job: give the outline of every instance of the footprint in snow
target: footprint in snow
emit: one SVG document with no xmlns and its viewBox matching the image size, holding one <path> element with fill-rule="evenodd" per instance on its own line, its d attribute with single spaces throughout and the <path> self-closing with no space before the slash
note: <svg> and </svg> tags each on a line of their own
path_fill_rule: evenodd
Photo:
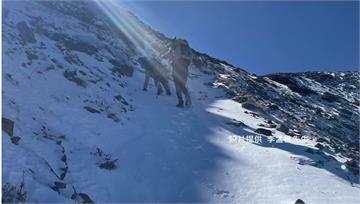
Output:
<svg viewBox="0 0 360 204">
<path fill-rule="evenodd" d="M 226 198 L 230 196 L 230 192 L 225 190 L 218 190 L 214 193 L 217 193 L 215 194 L 223 198 Z"/>
<path fill-rule="evenodd" d="M 215 184 L 208 184 L 207 187 L 212 190 L 213 194 L 213 195 L 218 196 L 225 199 L 226 198 L 232 198 L 230 199 L 234 198 L 234 195 L 228 191 L 226 190 L 217 189 L 214 185 Z"/>
</svg>

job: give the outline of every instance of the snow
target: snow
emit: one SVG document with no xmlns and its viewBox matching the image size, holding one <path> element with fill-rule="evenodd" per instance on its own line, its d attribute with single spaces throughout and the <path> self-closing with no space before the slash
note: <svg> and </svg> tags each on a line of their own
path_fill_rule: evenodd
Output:
<svg viewBox="0 0 360 204">
<path fill-rule="evenodd" d="M 63 106 L 49 106 L 51 115 L 47 115 L 48 124 L 54 124 L 53 128 L 67 136 L 67 140 L 64 144 L 68 152 L 70 171 L 67 181 L 88 194 L 97 202 L 201 202 L 290 203 L 299 198 L 311 203 L 319 203 L 338 202 L 357 203 L 360 199 L 354 195 L 360 192 L 358 187 L 351 187 L 348 182 L 338 178 L 324 169 L 299 164 L 293 159 L 308 158 L 283 150 L 249 143 L 233 144 L 229 141 L 229 136 L 240 136 L 254 133 L 244 129 L 231 129 L 223 122 L 232 119 L 238 119 L 253 128 L 265 119 L 252 117 L 246 114 L 240 104 L 227 99 L 214 99 L 216 95 L 196 79 L 190 85 L 193 98 L 197 98 L 199 90 L 208 93 L 208 100 L 195 100 L 192 108 L 188 110 L 180 110 L 174 106 L 176 98 L 161 96 L 156 98 L 154 88 L 149 92 L 143 92 L 139 83 L 142 79 L 142 74 L 133 78 L 127 81 L 136 111 L 129 113 L 129 120 L 124 122 L 123 126 L 115 124 L 99 115 L 89 113 L 79 108 L 67 108 Z M 118 169 L 111 171 L 102 170 L 98 168 L 89 152 L 95 151 L 95 146 L 105 150 L 117 159 Z M 3 172 L 17 172 L 15 169 L 9 169 L 8 165 L 15 165 L 7 159 L 9 154 L 14 154 L 14 148 L 5 137 L 3 146 L 12 148 L 4 148 Z M 59 153 L 44 153 L 52 150 L 40 145 L 38 140 L 32 145 L 41 148 L 39 154 L 48 161 L 57 161 L 53 156 Z M 22 157 L 30 168 L 39 168 L 36 157 Z M 41 196 L 43 202 L 52 200 L 61 201 L 63 198 Z M 6 173 L 3 180 L 13 181 Z M 30 192 L 33 197 L 38 199 L 37 192 Z M 32 103 L 39 104 L 29 93 Z M 19 170 L 25 166 L 20 163 L 16 165 Z M 49 190 L 44 195 L 53 195 L 53 191 Z M 42 103 L 50 104 L 52 100 L 48 99 Z M 75 98 L 73 104 L 79 103 Z M 38 87 L 45 86 L 41 83 Z"/>
<path fill-rule="evenodd" d="M 75 189 L 90 196 L 96 202 L 214 202 L 253 203 L 294 203 L 299 197 L 307 203 L 359 203 L 359 184 L 348 178 L 342 162 L 326 161 L 323 168 L 312 165 L 323 158 L 319 155 L 304 152 L 308 148 L 314 149 L 314 141 L 294 139 L 272 128 L 274 138 L 283 138 L 285 142 L 279 143 L 269 142 L 269 137 L 261 136 L 261 143 L 235 142 L 232 138 L 256 135 L 253 131 L 268 119 L 261 117 L 254 117 L 238 103 L 227 98 L 222 90 L 203 85 L 213 80 L 213 76 L 207 76 L 192 68 L 192 75 L 189 86 L 194 105 L 188 109 L 179 109 L 175 107 L 176 101 L 174 87 L 170 81 L 173 96 L 156 96 L 152 83 L 148 92 L 142 91 L 143 73 L 137 68 L 132 77 L 114 77 L 109 69 L 113 66 L 105 59 L 112 55 L 102 49 L 101 55 L 105 58 L 104 62 L 99 62 L 92 56 L 79 52 L 73 51 L 86 66 L 81 66 L 70 64 L 64 60 L 62 53 L 57 50 L 54 42 L 42 36 L 36 35 L 47 47 L 43 54 L 49 54 L 25 68 L 20 64 L 27 61 L 23 48 L 16 44 L 5 42 L 2 49 L 19 48 L 14 53 L 4 56 L 3 74 L 8 73 L 20 83 L 16 86 L 8 80 L 3 80 L 3 117 L 12 119 L 15 123 L 14 135 L 21 138 L 19 145 L 11 143 L 9 135 L 3 131 L 3 172 L 3 183 L 20 184 L 23 174 L 28 202 L 70 202 Z M 55 69 L 42 74 L 35 72 L 44 69 L 51 63 L 51 57 L 55 59 L 66 68 L 70 68 L 87 72 L 95 72 L 104 79 L 96 84 L 86 81 L 86 87 L 77 86 L 63 76 L 63 69 Z M 78 22 L 71 18 L 64 18 L 57 22 L 67 32 L 87 37 L 88 42 L 93 36 L 70 24 Z M 97 154 L 98 148 L 115 160 L 117 168 L 109 170 L 98 167 L 105 157 Z M 57 192 L 50 188 L 58 181 L 65 183 L 67 187 Z M 16 22 L 25 16 L 18 11 L 17 15 L 11 13 L 9 18 Z M 236 127 L 227 123 L 234 120 L 243 122 L 248 127 Z M 125 106 L 113 97 L 121 96 L 131 105 Z M 85 105 L 97 109 L 100 113 L 92 113 L 84 109 Z M 111 113 L 116 114 L 120 121 L 116 122 L 106 116 Z M 38 14 L 51 19 L 45 8 Z M 67 166 L 68 170 L 63 180 L 58 178 Z M 9 33 L 14 32 L 10 27 L 5 27 Z M 65 154 L 66 162 L 61 159 Z"/>
</svg>

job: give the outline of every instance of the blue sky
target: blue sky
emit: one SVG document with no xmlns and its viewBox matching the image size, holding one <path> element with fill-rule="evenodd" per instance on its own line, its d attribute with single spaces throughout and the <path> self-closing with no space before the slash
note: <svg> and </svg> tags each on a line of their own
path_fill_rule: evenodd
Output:
<svg viewBox="0 0 360 204">
<path fill-rule="evenodd" d="M 224 2 L 204 1 L 123 1 L 119 3 L 124 5 L 147 24 L 168 36 L 175 36 L 186 38 L 194 49 L 227 61 L 252 73 L 261 74 L 276 72 L 294 72 L 314 70 L 324 71 L 355 70 L 359 69 L 359 38 L 358 2 L 313 2 L 309 1 L 297 2 L 255 2 L 233 1 Z"/>
</svg>

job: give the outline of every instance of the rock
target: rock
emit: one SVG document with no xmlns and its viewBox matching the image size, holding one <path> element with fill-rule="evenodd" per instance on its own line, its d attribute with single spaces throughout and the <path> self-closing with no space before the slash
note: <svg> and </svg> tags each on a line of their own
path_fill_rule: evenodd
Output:
<svg viewBox="0 0 360 204">
<path fill-rule="evenodd" d="M 68 50 L 72 50 L 85 53 L 89 55 L 92 55 L 97 53 L 98 51 L 98 49 L 94 46 L 86 42 L 80 41 L 82 40 L 67 38 L 63 38 L 61 42 Z"/>
<path fill-rule="evenodd" d="M 347 168 L 355 175 L 359 175 L 359 162 L 357 160 L 353 159 L 349 160 L 345 162 Z"/>
<path fill-rule="evenodd" d="M 113 120 L 114 122 L 118 122 L 121 120 L 116 116 L 117 115 L 113 113 L 109 113 L 107 116 L 108 118 Z"/>
<path fill-rule="evenodd" d="M 134 72 L 133 68 L 127 65 L 122 65 L 124 66 L 118 67 L 114 66 L 111 70 L 114 75 L 121 76 L 126 76 L 131 77 L 133 74 L 133 70 Z"/>
<path fill-rule="evenodd" d="M 5 73 L 5 79 L 9 81 L 12 85 L 17 86 L 19 85 L 19 82 L 15 79 L 14 79 L 12 75 L 8 73 Z"/>
<path fill-rule="evenodd" d="M 67 162 L 67 158 L 66 155 L 64 155 L 61 157 L 61 161 L 65 163 Z"/>
<path fill-rule="evenodd" d="M 113 68 L 111 70 L 114 75 L 122 76 L 126 76 L 131 77 L 133 75 L 134 69 L 130 66 L 117 60 L 113 59 L 109 59 L 109 61 L 113 66 Z"/>
<path fill-rule="evenodd" d="M 55 181 L 54 183 L 56 188 L 58 189 L 65 188 L 66 188 L 66 184 L 62 182 L 59 182 Z"/>
<path fill-rule="evenodd" d="M 99 113 L 101 112 L 91 107 L 87 106 L 86 106 L 83 108 L 92 113 Z"/>
<path fill-rule="evenodd" d="M 99 164 L 99 167 L 105 169 L 109 170 L 113 170 L 117 168 L 116 164 L 116 160 L 109 160 L 111 161 L 106 161 L 102 163 Z"/>
<path fill-rule="evenodd" d="M 270 124 L 266 125 L 261 123 L 261 124 L 258 125 L 261 127 L 274 128 L 278 127 L 277 126 L 276 124 Z"/>
<path fill-rule="evenodd" d="M 227 93 L 228 96 L 231 97 L 235 97 L 237 94 L 237 92 L 233 90 L 228 90 Z"/>
<path fill-rule="evenodd" d="M 16 145 L 18 145 L 19 142 L 21 138 L 17 136 L 13 136 L 12 138 L 11 136 L 11 142 Z"/>
<path fill-rule="evenodd" d="M 252 111 L 256 111 L 260 109 L 255 105 L 251 103 L 243 103 L 242 106 L 244 108 Z"/>
<path fill-rule="evenodd" d="M 271 74 L 273 75 L 268 75 L 268 76 L 270 79 L 282 84 L 286 85 L 289 89 L 300 94 L 301 95 L 305 95 L 316 94 L 316 92 L 297 82 L 296 78 L 285 74 Z"/>
<path fill-rule="evenodd" d="M 328 92 L 324 92 L 321 97 L 321 99 L 322 99 L 331 103 L 334 102 L 342 100 L 340 99 L 342 98 L 338 96 L 330 93 Z"/>
<path fill-rule="evenodd" d="M 354 99 L 354 101 L 352 103 L 357 106 L 360 106 L 360 100 L 356 99 Z"/>
<path fill-rule="evenodd" d="M 257 133 L 262 134 L 267 136 L 271 136 L 272 134 L 273 133 L 269 130 L 263 128 L 259 128 L 254 131 Z"/>
<path fill-rule="evenodd" d="M 276 128 L 278 126 L 275 124 L 271 124 L 270 123 L 269 128 Z"/>
<path fill-rule="evenodd" d="M 64 167 L 66 168 L 59 168 L 63 171 L 60 175 L 60 179 L 63 180 L 64 180 L 65 177 L 68 171 L 68 166 Z"/>
<path fill-rule="evenodd" d="M 272 111 L 280 110 L 279 109 L 279 107 L 277 105 L 273 104 L 269 106 L 268 105 L 268 109 Z"/>
<path fill-rule="evenodd" d="M 55 185 L 50 187 L 50 188 L 59 193 L 60 193 L 60 189 L 62 189 L 66 188 L 66 184 L 62 182 L 55 181 L 54 184 Z"/>
<path fill-rule="evenodd" d="M 320 108 L 316 108 L 316 114 L 321 116 L 322 114 L 322 110 Z"/>
<path fill-rule="evenodd" d="M 25 51 L 25 52 L 27 55 L 27 59 L 31 61 L 32 60 L 36 60 L 40 58 L 34 53 L 36 52 L 33 51 Z"/>
<path fill-rule="evenodd" d="M 120 102 L 125 105 L 129 105 L 127 101 L 126 102 L 125 98 L 120 95 L 115 96 L 113 97 Z"/>
<path fill-rule="evenodd" d="M 271 120 L 267 120 L 266 122 L 270 128 L 275 128 L 277 125 Z"/>
<path fill-rule="evenodd" d="M 303 200 L 299 199 L 297 199 L 295 203 L 296 204 L 305 204 L 305 202 Z"/>
<path fill-rule="evenodd" d="M 226 123 L 226 124 L 231 125 L 233 125 L 237 127 L 247 127 L 247 125 L 246 125 L 242 122 L 235 119 L 232 119 L 232 120 Z"/>
<path fill-rule="evenodd" d="M 64 58 L 67 62 L 71 64 L 75 64 L 81 66 L 85 65 L 84 64 L 76 54 L 72 54 L 66 53 L 64 57 Z"/>
<path fill-rule="evenodd" d="M 76 70 L 71 70 L 67 69 L 66 71 L 65 69 L 63 76 L 64 74 L 64 77 L 70 81 L 71 81 L 80 86 L 84 87 L 86 86 L 86 82 L 82 79 L 77 76 Z"/>
<path fill-rule="evenodd" d="M 239 103 L 243 103 L 247 101 L 249 99 L 246 97 L 236 96 L 231 99 Z"/>
<path fill-rule="evenodd" d="M 12 120 L 2 117 L 2 130 L 6 132 L 9 136 L 13 136 L 13 134 L 14 122 Z"/>
<path fill-rule="evenodd" d="M 87 194 L 83 193 L 79 193 L 78 195 L 82 198 L 83 201 L 81 202 L 86 203 L 93 203 L 95 202 L 91 200 L 91 199 Z"/>
<path fill-rule="evenodd" d="M 279 128 L 277 128 L 277 130 L 286 134 L 290 133 L 289 132 L 289 128 L 286 126 L 282 124 L 281 124 Z"/>
<path fill-rule="evenodd" d="M 350 118 L 354 113 L 349 110 L 345 108 L 340 108 L 339 110 L 338 108 L 339 114 L 340 116 L 341 114 L 341 116 Z"/>
<path fill-rule="evenodd" d="M 320 149 L 320 150 L 324 148 L 324 146 L 322 144 L 318 143 L 314 146 L 316 147 Z"/>
<path fill-rule="evenodd" d="M 317 137 L 316 142 L 329 142 L 323 138 L 318 138 Z"/>
<path fill-rule="evenodd" d="M 22 40 L 25 44 L 28 43 L 36 43 L 36 40 L 34 34 L 28 26 L 26 22 L 22 21 L 18 23 L 17 22 L 16 26 L 20 33 L 20 36 Z"/>
<path fill-rule="evenodd" d="M 260 115 L 256 113 L 252 112 L 244 111 L 244 113 L 249 114 L 253 117 L 256 118 L 260 117 Z"/>
</svg>

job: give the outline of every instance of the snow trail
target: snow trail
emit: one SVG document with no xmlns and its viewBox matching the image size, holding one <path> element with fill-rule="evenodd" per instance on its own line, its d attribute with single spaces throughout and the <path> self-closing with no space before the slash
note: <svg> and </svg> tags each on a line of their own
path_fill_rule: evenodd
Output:
<svg viewBox="0 0 360 204">
<path fill-rule="evenodd" d="M 194 105 L 188 109 L 175 108 L 177 101 L 171 81 L 173 96 L 156 96 L 152 81 L 148 93 L 141 90 L 144 77 L 142 70 L 136 62 L 138 52 L 132 52 L 125 41 L 107 30 L 82 19 L 82 7 L 73 6 L 63 7 L 68 2 L 60 2 L 56 7 L 48 7 L 29 0 L 8 5 L 3 27 L 4 53 L 3 117 L 14 121 L 14 136 L 21 138 L 16 145 L 11 137 L 3 130 L 3 181 L 17 186 L 23 175 L 28 202 L 73 202 L 73 189 L 88 196 L 95 202 L 221 202 L 248 203 L 293 203 L 299 198 L 308 203 L 360 203 L 358 177 L 347 178 L 350 173 L 340 167 L 347 159 L 333 155 L 336 159 L 317 153 L 312 140 L 298 141 L 272 127 L 265 127 L 277 138 L 283 137 L 290 140 L 283 143 L 270 143 L 267 136 L 260 136 L 263 142 L 256 144 L 237 139 L 248 135 L 255 136 L 255 130 L 268 122 L 264 115 L 244 108 L 241 103 L 230 99 L 223 89 L 211 87 L 204 84 L 213 84 L 246 87 L 254 88 L 256 95 L 265 83 L 246 72 L 224 64 L 215 59 L 202 55 L 197 57 L 206 59 L 207 63 L 191 67 L 191 76 L 188 84 Z M 37 43 L 22 44 L 16 24 L 20 22 L 33 30 Z M 81 52 L 81 45 L 95 45 L 97 50 L 92 53 Z M 279 91 L 292 95 L 293 91 L 278 83 Z M 156 35 L 151 30 L 147 34 L 160 37 L 154 44 L 165 42 L 167 38 Z M 114 166 L 109 169 L 101 165 L 110 160 Z M 116 73 L 130 67 L 133 74 Z M 114 59 L 128 63 L 128 67 L 118 62 L 114 64 Z M 84 42 L 77 46 L 78 38 L 84 38 Z M 199 68 L 212 74 L 206 76 Z"/>
</svg>

